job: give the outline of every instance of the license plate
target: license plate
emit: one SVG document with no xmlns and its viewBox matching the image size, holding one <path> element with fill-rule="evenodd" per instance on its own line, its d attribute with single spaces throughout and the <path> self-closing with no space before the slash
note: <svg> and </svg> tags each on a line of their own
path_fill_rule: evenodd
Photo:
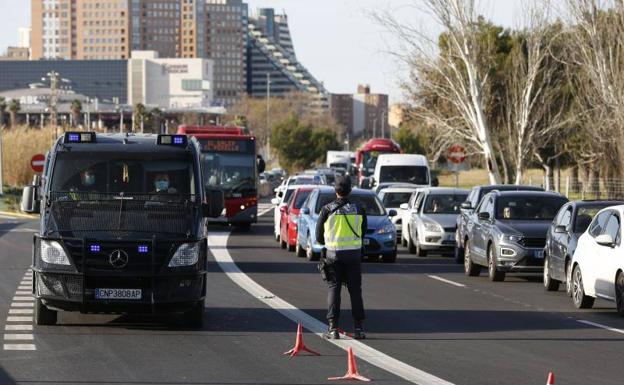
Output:
<svg viewBox="0 0 624 385">
<path fill-rule="evenodd" d="M 534 251 L 534 258 L 539 259 L 543 259 L 544 255 L 544 251 L 542 250 L 538 250 Z"/>
<path fill-rule="evenodd" d="M 364 241 L 364 245 L 369 245 L 370 243 L 370 239 L 365 238 Z"/>
<path fill-rule="evenodd" d="M 455 239 L 455 234 L 453 233 L 449 234 L 446 234 L 445 240 L 450 241 L 454 241 Z"/>
<path fill-rule="evenodd" d="M 113 299 L 136 300 L 140 300 L 142 292 L 141 289 L 119 289 L 105 288 L 95 289 L 95 299 Z"/>
</svg>

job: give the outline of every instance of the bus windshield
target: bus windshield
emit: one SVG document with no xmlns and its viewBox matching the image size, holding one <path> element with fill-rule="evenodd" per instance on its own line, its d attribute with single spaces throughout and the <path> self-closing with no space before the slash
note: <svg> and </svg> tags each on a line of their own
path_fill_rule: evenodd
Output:
<svg viewBox="0 0 624 385">
<path fill-rule="evenodd" d="M 386 154 L 390 154 L 395 152 L 385 151 L 366 151 L 362 153 L 362 163 L 361 168 L 363 176 L 369 176 L 373 175 L 378 157 L 379 155 Z"/>
<path fill-rule="evenodd" d="M 212 187 L 220 187 L 224 192 L 241 193 L 255 193 L 256 189 L 256 157 L 252 154 L 230 153 L 202 153 L 202 162 L 204 170 L 204 185 Z"/>
</svg>

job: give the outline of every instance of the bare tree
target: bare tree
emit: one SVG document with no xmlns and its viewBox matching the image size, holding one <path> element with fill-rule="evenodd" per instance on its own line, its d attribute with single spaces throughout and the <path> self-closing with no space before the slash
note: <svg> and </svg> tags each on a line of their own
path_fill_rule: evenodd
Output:
<svg viewBox="0 0 624 385">
<path fill-rule="evenodd" d="M 476 0 L 413 0 L 415 5 L 424 4 L 426 9 L 443 28 L 444 43 L 442 47 L 437 46 L 437 42 L 416 26 L 407 24 L 388 11 L 374 15 L 377 21 L 386 26 L 399 37 L 407 49 L 407 53 L 399 52 L 395 54 L 407 63 L 418 82 L 412 82 L 408 86 L 412 95 L 417 94 L 421 88 L 426 88 L 451 108 L 449 114 L 433 109 L 423 109 L 417 110 L 422 118 L 435 125 L 450 132 L 455 137 L 471 145 L 483 156 L 491 183 L 500 183 L 501 179 L 485 110 L 489 99 L 488 89 L 490 62 L 492 48 L 479 39 L 479 19 Z"/>
</svg>

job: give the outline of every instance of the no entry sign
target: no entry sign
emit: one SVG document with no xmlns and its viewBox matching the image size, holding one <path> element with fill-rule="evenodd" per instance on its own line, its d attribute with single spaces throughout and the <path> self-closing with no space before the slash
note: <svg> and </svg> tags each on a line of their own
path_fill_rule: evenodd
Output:
<svg viewBox="0 0 624 385">
<path fill-rule="evenodd" d="M 456 164 L 460 164 L 464 162 L 466 158 L 466 151 L 464 147 L 460 145 L 455 144 L 450 147 L 447 152 L 446 157 L 449 162 Z"/>
<path fill-rule="evenodd" d="M 33 170 L 37 173 L 41 173 L 43 171 L 45 162 L 45 156 L 42 154 L 35 154 L 31 159 L 31 166 Z"/>
</svg>

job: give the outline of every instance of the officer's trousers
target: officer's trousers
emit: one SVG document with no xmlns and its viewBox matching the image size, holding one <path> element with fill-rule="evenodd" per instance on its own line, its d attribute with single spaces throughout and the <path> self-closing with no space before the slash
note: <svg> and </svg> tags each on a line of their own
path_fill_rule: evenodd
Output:
<svg viewBox="0 0 624 385">
<path fill-rule="evenodd" d="M 360 321 L 365 318 L 361 286 L 361 260 L 353 260 L 343 261 L 337 259 L 330 265 L 331 273 L 327 280 L 328 290 L 328 298 L 327 296 L 328 308 L 327 319 L 338 323 L 340 315 L 341 295 L 342 284 L 345 282 L 350 295 L 353 320 Z"/>
</svg>

